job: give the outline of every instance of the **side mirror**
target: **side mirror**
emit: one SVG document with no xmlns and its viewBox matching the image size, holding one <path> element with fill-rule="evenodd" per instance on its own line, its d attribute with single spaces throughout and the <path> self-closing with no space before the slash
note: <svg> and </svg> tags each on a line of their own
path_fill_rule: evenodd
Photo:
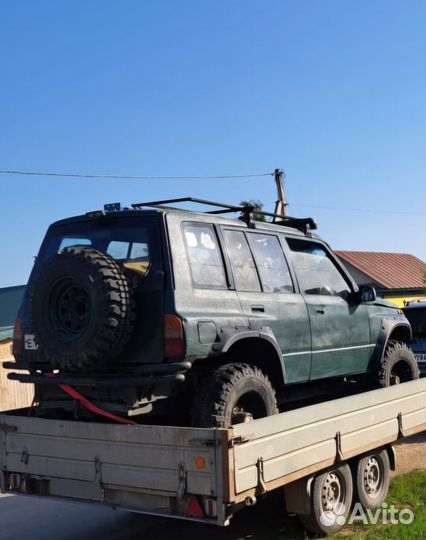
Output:
<svg viewBox="0 0 426 540">
<path fill-rule="evenodd" d="M 375 288 L 371 286 L 367 285 L 361 285 L 359 289 L 358 295 L 360 303 L 361 302 L 371 302 L 376 300 L 377 296 Z"/>
</svg>

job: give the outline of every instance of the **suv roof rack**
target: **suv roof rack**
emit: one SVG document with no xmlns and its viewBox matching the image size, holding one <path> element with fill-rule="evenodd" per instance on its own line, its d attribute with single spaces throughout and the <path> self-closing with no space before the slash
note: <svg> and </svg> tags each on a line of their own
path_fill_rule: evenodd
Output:
<svg viewBox="0 0 426 540">
<path fill-rule="evenodd" d="M 144 207 L 169 208 L 177 208 L 172 204 L 187 202 L 216 207 L 216 209 L 207 211 L 206 213 L 216 215 L 231 213 L 241 212 L 241 220 L 249 224 L 253 221 L 253 214 L 262 215 L 266 217 L 272 217 L 274 220 L 274 224 L 295 228 L 305 233 L 305 234 L 317 228 L 317 224 L 313 218 L 298 218 L 276 214 L 257 209 L 252 205 L 247 205 L 239 206 L 202 199 L 189 197 L 170 199 L 132 204 L 132 208 L 136 209 L 140 209 Z M 190 212 L 190 209 L 178 209 Z"/>
</svg>

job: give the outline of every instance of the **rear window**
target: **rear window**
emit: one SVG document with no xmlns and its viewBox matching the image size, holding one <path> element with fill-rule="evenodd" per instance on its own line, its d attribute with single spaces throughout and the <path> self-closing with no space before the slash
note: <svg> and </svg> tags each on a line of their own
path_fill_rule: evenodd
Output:
<svg viewBox="0 0 426 540">
<path fill-rule="evenodd" d="M 109 255 L 122 264 L 131 263 L 133 269 L 137 270 L 133 263 L 140 263 L 140 270 L 146 271 L 150 265 L 161 261 L 159 224 L 157 218 L 140 217 L 133 218 L 115 218 L 111 219 L 105 218 L 99 220 L 76 222 L 52 227 L 48 233 L 41 252 L 41 257 L 48 257 L 69 247 L 91 247 Z"/>
<path fill-rule="evenodd" d="M 426 337 L 426 307 L 419 307 L 407 308 L 403 311 L 410 324 L 412 328 L 413 337 Z"/>
</svg>

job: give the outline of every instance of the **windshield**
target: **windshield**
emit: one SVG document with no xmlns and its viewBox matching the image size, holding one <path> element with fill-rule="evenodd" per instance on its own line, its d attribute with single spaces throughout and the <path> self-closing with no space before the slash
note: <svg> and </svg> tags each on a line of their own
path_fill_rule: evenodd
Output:
<svg viewBox="0 0 426 540">
<path fill-rule="evenodd" d="M 149 217 L 121 218 L 107 218 L 97 219 L 99 220 L 77 222 L 54 226 L 49 231 L 40 254 L 43 259 L 70 247 L 90 247 L 107 254 L 126 267 L 139 272 L 146 273 L 151 266 L 155 263 L 161 262 L 161 252 L 159 240 L 160 235 L 158 219 Z"/>
</svg>

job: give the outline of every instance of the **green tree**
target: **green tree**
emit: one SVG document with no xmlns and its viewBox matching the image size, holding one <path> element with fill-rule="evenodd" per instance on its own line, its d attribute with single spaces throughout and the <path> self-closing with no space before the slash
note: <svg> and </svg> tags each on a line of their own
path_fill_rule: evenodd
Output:
<svg viewBox="0 0 426 540">
<path fill-rule="evenodd" d="M 242 206 L 251 206 L 254 208 L 253 215 L 253 219 L 257 221 L 266 222 L 266 218 L 263 214 L 255 212 L 258 211 L 263 211 L 264 207 L 263 203 L 261 201 L 257 200 L 250 200 L 246 201 L 244 200 L 240 202 L 241 207 Z"/>
</svg>

